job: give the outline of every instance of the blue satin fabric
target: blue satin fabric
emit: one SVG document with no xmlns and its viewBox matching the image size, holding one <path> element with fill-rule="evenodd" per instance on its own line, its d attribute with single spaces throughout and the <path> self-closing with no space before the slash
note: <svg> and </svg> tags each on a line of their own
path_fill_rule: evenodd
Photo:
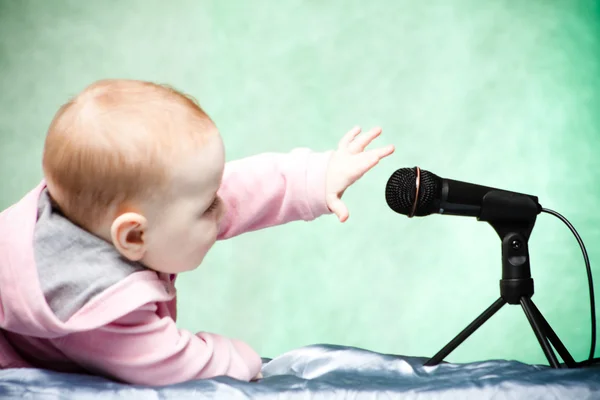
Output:
<svg viewBox="0 0 600 400">
<path fill-rule="evenodd" d="M 519 362 L 498 360 L 463 364 L 443 364 L 433 367 L 423 367 L 424 358 L 380 354 L 360 349 L 327 345 L 302 347 L 271 360 L 264 359 L 263 371 L 264 379 L 258 382 L 241 382 L 224 377 L 161 387 L 148 387 L 122 384 L 91 376 L 58 373 L 33 369 L 0 370 L 0 399 L 167 399 L 364 399 L 502 399 L 578 399 L 600 399 L 600 367 L 569 370 L 555 370 L 545 366 L 528 365 Z"/>
</svg>

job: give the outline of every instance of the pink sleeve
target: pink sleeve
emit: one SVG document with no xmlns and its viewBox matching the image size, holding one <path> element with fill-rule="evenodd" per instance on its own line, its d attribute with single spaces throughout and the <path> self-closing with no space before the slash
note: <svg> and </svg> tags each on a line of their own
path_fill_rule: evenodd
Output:
<svg viewBox="0 0 600 400">
<path fill-rule="evenodd" d="M 197 379 L 206 379 L 218 376 L 227 376 L 244 381 L 248 381 L 255 377 L 261 369 L 262 361 L 258 354 L 246 344 L 240 341 L 209 333 L 199 333 L 195 335 L 185 330 L 178 329 L 171 318 L 160 318 L 156 313 L 156 305 L 149 304 L 107 326 L 92 331 L 75 333 L 54 340 L 54 344 L 69 358 L 91 372 L 132 384 L 159 385 L 167 385 Z"/>
<path fill-rule="evenodd" d="M 327 166 L 332 152 L 316 153 L 308 149 L 297 149 L 289 153 L 266 153 L 226 163 L 222 184 L 219 193 L 226 207 L 225 215 L 220 226 L 219 239 L 225 239 L 248 232 L 297 220 L 309 221 L 330 212 L 325 201 L 325 185 Z"/>
</svg>

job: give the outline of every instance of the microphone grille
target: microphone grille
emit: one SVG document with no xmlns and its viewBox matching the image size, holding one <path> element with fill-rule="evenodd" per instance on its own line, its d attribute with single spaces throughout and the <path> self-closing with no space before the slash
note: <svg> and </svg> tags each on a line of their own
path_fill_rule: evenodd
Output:
<svg viewBox="0 0 600 400">
<path fill-rule="evenodd" d="M 406 215 L 410 215 L 415 201 L 416 189 L 417 191 L 416 183 L 417 175 L 416 168 L 401 168 L 394 172 L 389 179 L 386 186 L 386 202 L 391 209 L 398 213 Z M 414 216 L 422 216 L 429 215 L 434 209 L 434 203 L 441 198 L 441 179 L 431 172 L 424 170 L 420 170 L 419 196 Z"/>
</svg>

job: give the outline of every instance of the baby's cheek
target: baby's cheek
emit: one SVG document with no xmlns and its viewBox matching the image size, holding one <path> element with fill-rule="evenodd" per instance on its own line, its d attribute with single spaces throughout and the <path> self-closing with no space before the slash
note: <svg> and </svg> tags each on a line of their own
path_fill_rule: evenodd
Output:
<svg viewBox="0 0 600 400">
<path fill-rule="evenodd" d="M 215 217 L 203 221 L 197 228 L 195 234 L 189 236 L 197 238 L 195 241 L 197 246 L 205 247 L 206 248 L 212 246 L 218 234 L 219 225 Z"/>
</svg>

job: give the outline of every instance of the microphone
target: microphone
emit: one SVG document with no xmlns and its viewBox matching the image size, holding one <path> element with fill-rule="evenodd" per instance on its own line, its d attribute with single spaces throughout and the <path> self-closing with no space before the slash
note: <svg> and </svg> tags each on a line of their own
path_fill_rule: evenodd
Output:
<svg viewBox="0 0 600 400">
<path fill-rule="evenodd" d="M 450 215 L 475 217 L 481 221 L 504 220 L 521 220 L 533 218 L 542 211 L 542 207 L 535 196 L 439 177 L 431 172 L 416 167 L 412 168 L 400 168 L 391 175 L 386 185 L 385 194 L 387 204 L 393 211 L 411 218 L 415 216 L 421 217 L 436 213 Z"/>
<path fill-rule="evenodd" d="M 411 218 L 415 216 L 427 216 L 433 213 L 475 217 L 480 221 L 488 222 L 498 234 L 501 240 L 502 274 L 500 281 L 500 297 L 423 365 L 431 366 L 439 363 L 506 304 L 521 305 L 551 366 L 555 368 L 562 368 L 553 349 L 561 356 L 568 369 L 594 363 L 599 360 L 594 358 L 596 338 L 596 324 L 594 295 L 590 263 L 583 241 L 571 223 L 559 213 L 542 207 L 535 196 L 440 177 L 417 166 L 413 168 L 400 168 L 393 173 L 388 180 L 385 191 L 386 202 L 393 211 Z M 552 214 L 563 221 L 574 234 L 582 250 L 587 272 L 589 285 L 592 338 L 588 361 L 576 362 L 532 300 L 534 292 L 534 284 L 530 269 L 528 241 L 534 227 L 537 216 L 542 212 Z"/>
</svg>

